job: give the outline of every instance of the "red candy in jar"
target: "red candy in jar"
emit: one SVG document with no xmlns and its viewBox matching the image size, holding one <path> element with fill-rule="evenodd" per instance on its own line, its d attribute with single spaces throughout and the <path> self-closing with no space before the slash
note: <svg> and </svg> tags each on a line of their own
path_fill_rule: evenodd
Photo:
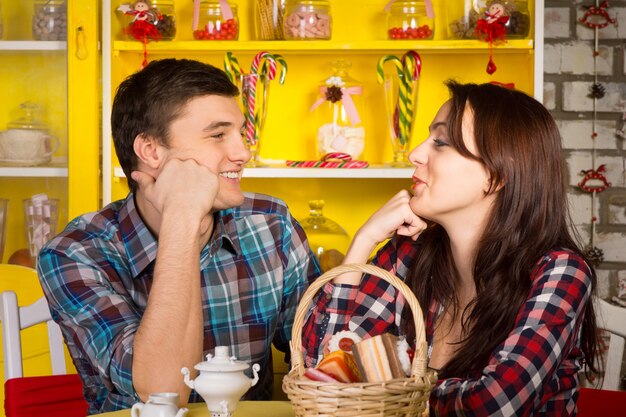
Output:
<svg viewBox="0 0 626 417">
<path fill-rule="evenodd" d="M 431 6 L 427 7 L 426 2 L 422 1 L 397 1 L 392 4 L 389 10 L 388 23 L 388 39 L 395 40 L 414 39 L 432 39 L 434 34 L 434 17 L 432 14 Z"/>
<path fill-rule="evenodd" d="M 192 33 L 195 40 L 238 40 L 239 26 L 237 16 L 237 6 L 229 3 L 228 6 L 229 10 L 223 10 L 219 2 L 215 0 L 203 0 L 200 5 L 199 18 L 199 28 Z"/>
</svg>

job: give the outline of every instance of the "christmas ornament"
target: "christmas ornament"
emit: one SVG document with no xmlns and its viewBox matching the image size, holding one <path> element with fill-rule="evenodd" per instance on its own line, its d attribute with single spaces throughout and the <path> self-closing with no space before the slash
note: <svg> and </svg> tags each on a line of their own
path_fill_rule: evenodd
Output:
<svg viewBox="0 0 626 417">
<path fill-rule="evenodd" d="M 605 1 L 600 4 L 596 4 L 591 6 L 583 6 L 583 9 L 586 10 L 583 16 L 579 20 L 580 23 L 589 28 L 593 29 L 604 28 L 611 24 L 617 26 L 617 19 L 611 18 L 607 10 L 609 6 L 607 1 Z"/>
<path fill-rule="evenodd" d="M 603 98 L 605 94 L 606 90 L 604 86 L 599 83 L 594 83 L 590 88 L 590 92 L 588 95 L 589 98 L 597 99 L 599 98 Z"/>
<path fill-rule="evenodd" d="M 149 2 L 144 0 L 138 0 L 130 4 L 126 3 L 119 6 L 117 10 L 123 12 L 124 14 L 134 16 L 129 26 L 125 28 L 125 32 L 137 40 L 143 42 L 143 57 L 142 68 L 147 65 L 147 42 L 150 40 L 158 41 L 162 38 L 162 34 L 157 28 L 158 23 L 163 17 L 156 8 L 151 8 Z"/>
<path fill-rule="evenodd" d="M 604 259 L 604 255 L 603 250 L 595 246 L 587 245 L 584 249 L 584 254 L 587 259 L 592 265 L 595 269 L 602 263 Z"/>
<path fill-rule="evenodd" d="M 491 75 L 498 69 L 493 59 L 493 45 L 506 42 L 506 26 L 509 21 L 510 7 L 507 2 L 499 1 L 492 1 L 487 4 L 487 9 L 484 13 L 484 17 L 478 20 L 475 33 L 479 39 L 489 43 L 489 60 L 486 68 L 486 72 Z"/>
<path fill-rule="evenodd" d="M 597 57 L 599 56 L 598 39 L 598 30 L 612 24 L 617 25 L 617 21 L 609 16 L 608 11 L 608 2 L 604 1 L 600 5 L 599 0 L 596 0 L 594 5 L 582 7 L 586 10 L 584 14 L 578 21 L 583 25 L 594 30 L 594 48 L 593 53 L 594 83 L 590 86 L 588 97 L 593 100 L 593 108 L 592 131 L 591 135 L 592 143 L 592 169 L 580 171 L 584 178 L 577 184 L 583 191 L 591 194 L 591 213 L 592 213 L 591 224 L 590 242 L 584 249 L 584 253 L 590 263 L 595 267 L 599 266 L 604 259 L 604 255 L 602 249 L 596 247 L 594 243 L 596 232 L 596 223 L 598 219 L 595 214 L 596 210 L 596 201 L 597 193 L 605 191 L 611 184 L 604 175 L 606 171 L 606 165 L 601 165 L 596 169 L 596 147 L 595 140 L 598 135 L 596 130 L 597 114 L 597 100 L 603 98 L 605 94 L 605 87 L 598 82 L 597 65 Z"/>
<path fill-rule="evenodd" d="M 577 184 L 584 191 L 589 193 L 602 192 L 612 185 L 603 174 L 606 170 L 606 166 L 604 164 L 595 169 L 584 170 L 580 172 L 583 176 L 583 180 Z"/>
</svg>

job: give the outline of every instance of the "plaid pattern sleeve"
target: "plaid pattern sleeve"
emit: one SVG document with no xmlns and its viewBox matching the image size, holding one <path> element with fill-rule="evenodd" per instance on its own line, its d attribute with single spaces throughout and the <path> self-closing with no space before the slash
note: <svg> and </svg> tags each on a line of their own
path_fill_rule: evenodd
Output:
<svg viewBox="0 0 626 417">
<path fill-rule="evenodd" d="M 554 251 L 544 258 L 531 277 L 533 283 L 529 296 L 520 311 L 513 329 L 505 340 L 494 352 L 480 376 L 474 379 L 451 379 L 440 381 L 430 397 L 431 411 L 438 416 L 567 416 L 574 415 L 576 410 L 575 400 L 578 387 L 578 373 L 582 354 L 579 347 L 580 330 L 585 306 L 590 301 L 591 285 L 591 271 L 579 256 L 569 251 Z"/>
<path fill-rule="evenodd" d="M 158 243 L 142 221 L 130 195 L 126 200 L 114 203 L 98 212 L 82 216 L 70 223 L 63 232 L 49 242 L 39 255 L 38 272 L 53 317 L 59 324 L 84 386 L 84 394 L 89 406 L 89 415 L 129 408 L 138 399 L 132 385 L 132 360 L 134 336 L 145 310 L 150 291 Z M 242 206 L 215 213 L 215 233 L 200 254 L 200 284 L 204 316 L 204 354 L 209 353 L 217 345 L 229 346 L 232 354 L 242 361 L 259 364 L 261 368 L 260 380 L 246 395 L 245 399 L 271 399 L 272 380 L 271 343 L 284 350 L 290 338 L 295 309 L 307 285 L 320 274 L 319 265 L 309 248 L 304 232 L 282 201 L 265 195 L 247 193 Z M 193 391 L 190 401 L 201 401 L 200 397 Z"/>
<path fill-rule="evenodd" d="M 332 335 L 342 330 L 350 330 L 362 337 L 390 332 L 398 335 L 400 314 L 405 302 L 403 296 L 392 286 L 378 277 L 365 274 L 359 287 L 347 285 L 336 285 L 329 283 L 325 285 L 310 312 L 303 331 L 303 344 L 306 366 L 313 366 L 323 357 L 324 349 Z M 397 237 L 389 241 L 377 254 L 372 263 L 393 273 L 401 279 L 405 278 L 416 249 L 415 243 L 409 238 Z"/>
</svg>

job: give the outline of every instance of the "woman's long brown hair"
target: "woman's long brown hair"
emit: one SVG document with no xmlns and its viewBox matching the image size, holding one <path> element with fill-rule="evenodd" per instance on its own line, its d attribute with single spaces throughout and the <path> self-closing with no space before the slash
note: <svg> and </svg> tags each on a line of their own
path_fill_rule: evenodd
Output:
<svg viewBox="0 0 626 417">
<path fill-rule="evenodd" d="M 505 340 L 514 325 L 516 317 L 530 290 L 532 270 L 546 253 L 556 248 L 567 248 L 585 257 L 568 230 L 570 220 L 567 202 L 559 131 L 549 112 L 537 101 L 521 92 L 489 84 L 460 84 L 448 80 L 447 85 L 451 94 L 451 109 L 447 120 L 449 137 L 452 146 L 463 156 L 477 160 L 485 166 L 491 178 L 492 191 L 499 187 L 491 214 L 475 254 L 474 277 L 477 294 L 475 299 L 461 314 L 465 336 L 456 354 L 445 367 L 440 377 L 468 377 L 481 373 L 494 349 Z M 434 299 L 453 308 L 454 317 L 460 312 L 455 290 L 458 275 L 452 259 L 449 240 L 445 230 L 440 225 L 434 225 L 425 231 L 420 238 L 422 245 L 407 280 L 424 309 Z M 596 339 L 595 313 L 590 299 L 585 308 L 581 338 L 582 348 L 588 369 L 595 371 Z M 462 117 L 467 105 L 473 111 L 474 133 L 478 155 L 471 154 L 464 144 L 462 134 Z M 592 292 L 596 286 L 596 276 L 592 269 Z M 410 333 L 411 325 L 405 329 Z"/>
</svg>

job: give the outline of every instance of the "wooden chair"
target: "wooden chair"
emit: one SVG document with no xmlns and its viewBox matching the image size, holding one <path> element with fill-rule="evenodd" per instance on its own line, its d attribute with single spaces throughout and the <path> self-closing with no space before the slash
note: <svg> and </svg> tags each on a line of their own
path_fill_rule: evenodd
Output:
<svg viewBox="0 0 626 417">
<path fill-rule="evenodd" d="M 614 416 L 626 415 L 626 392 L 618 391 L 620 382 L 620 376 L 626 336 L 626 308 L 613 305 L 601 299 L 596 299 L 595 303 L 598 327 L 610 333 L 609 345 L 606 362 L 603 367 L 604 373 L 601 389 L 583 388 L 579 391 L 578 408 L 578 417 Z"/>
<path fill-rule="evenodd" d="M 23 417 L 35 415 L 75 417 L 84 417 L 87 413 L 87 404 L 83 397 L 81 381 L 77 374 L 67 374 L 65 350 L 60 328 L 51 318 L 47 303 L 39 286 L 38 291 L 34 290 L 38 297 L 36 301 L 24 306 L 19 306 L 16 291 L 8 290 L 0 292 L 0 320 L 2 324 L 2 340 L 5 382 L 4 387 L 6 417 Z M 28 331 L 33 330 L 42 322 L 47 330 L 48 347 L 51 375 L 49 371 L 35 372 L 41 376 L 24 376 L 24 353 L 22 345 L 22 336 Z M 7 287 L 6 281 L 11 281 L 10 273 L 29 275 L 25 280 L 32 280 L 33 275 L 38 287 L 36 271 L 29 268 L 15 266 L 1 265 L 0 270 L 0 279 L 3 289 Z M 14 283 L 15 287 L 23 291 L 25 282 Z M 35 337 L 34 341 L 40 341 L 42 337 Z M 43 356 L 41 351 L 35 356 Z M 28 272 L 17 268 L 29 270 Z"/>
</svg>

